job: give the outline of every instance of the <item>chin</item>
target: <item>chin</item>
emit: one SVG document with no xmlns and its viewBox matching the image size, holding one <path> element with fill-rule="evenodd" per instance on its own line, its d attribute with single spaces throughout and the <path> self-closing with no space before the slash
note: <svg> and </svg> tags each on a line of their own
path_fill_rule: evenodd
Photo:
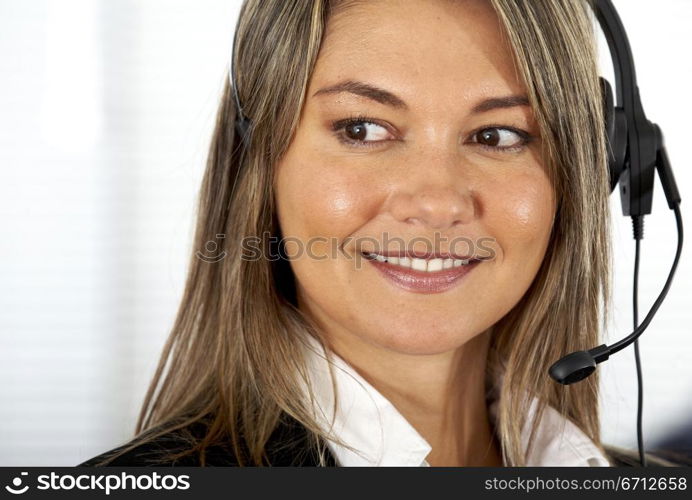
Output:
<svg viewBox="0 0 692 500">
<path fill-rule="evenodd" d="M 454 332 L 441 331 L 437 328 L 424 328 L 413 330 L 402 328 L 398 329 L 393 324 L 384 330 L 380 330 L 368 338 L 369 342 L 379 347 L 403 354 L 414 355 L 433 355 L 453 351 L 463 345 L 475 335 L 458 331 Z M 383 335 L 381 331 L 388 332 Z"/>
</svg>

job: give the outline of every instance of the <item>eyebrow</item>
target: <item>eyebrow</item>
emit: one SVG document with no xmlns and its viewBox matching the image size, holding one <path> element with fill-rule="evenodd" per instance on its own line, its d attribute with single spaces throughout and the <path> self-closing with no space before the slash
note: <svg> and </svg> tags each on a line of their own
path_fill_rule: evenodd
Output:
<svg viewBox="0 0 692 500">
<path fill-rule="evenodd" d="M 402 99 L 389 91 L 367 83 L 355 80 L 346 80 L 336 84 L 320 89 L 313 94 L 313 96 L 337 94 L 345 92 L 355 94 L 398 109 L 408 109 L 406 102 Z M 495 97 L 484 100 L 476 105 L 472 110 L 473 113 L 480 113 L 490 111 L 495 109 L 508 108 L 518 106 L 530 106 L 528 98 L 524 95 L 511 95 L 513 96 Z"/>
</svg>

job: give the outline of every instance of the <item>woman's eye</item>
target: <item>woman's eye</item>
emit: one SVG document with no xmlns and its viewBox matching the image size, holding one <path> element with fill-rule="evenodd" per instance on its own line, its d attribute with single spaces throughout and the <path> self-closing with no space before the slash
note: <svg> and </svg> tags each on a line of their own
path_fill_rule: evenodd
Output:
<svg viewBox="0 0 692 500">
<path fill-rule="evenodd" d="M 388 129 L 371 118 L 363 116 L 357 116 L 333 122 L 332 128 L 339 141 L 350 146 L 361 147 L 373 147 L 388 140 Z M 479 144 L 482 148 L 502 152 L 520 152 L 533 138 L 529 133 L 509 127 L 491 126 L 482 129 L 473 134 L 471 142 Z"/>
<path fill-rule="evenodd" d="M 387 140 L 389 133 L 387 129 L 383 126 L 378 124 L 371 119 L 366 117 L 356 117 L 334 122 L 332 126 L 334 133 L 341 142 L 359 147 L 371 147 Z"/>
<path fill-rule="evenodd" d="M 509 152 L 521 150 L 532 139 L 528 133 L 515 129 L 503 127 L 487 127 L 475 133 L 471 142 L 480 144 L 484 148 Z"/>
</svg>

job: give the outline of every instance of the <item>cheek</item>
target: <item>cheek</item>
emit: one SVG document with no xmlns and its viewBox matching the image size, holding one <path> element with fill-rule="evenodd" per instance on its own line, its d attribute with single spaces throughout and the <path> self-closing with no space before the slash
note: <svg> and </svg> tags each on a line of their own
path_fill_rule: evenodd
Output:
<svg viewBox="0 0 692 500">
<path fill-rule="evenodd" d="M 502 251 L 502 257 L 508 263 L 514 263 L 534 273 L 544 256 L 552 227 L 554 211 L 554 198 L 552 188 L 546 175 L 542 172 L 534 171 L 504 183 L 490 194 L 487 203 L 490 212 L 487 219 Z"/>
<path fill-rule="evenodd" d="M 325 164 L 324 158 L 302 154 L 300 160 L 293 159 L 289 154 L 279 167 L 275 187 L 276 191 L 277 214 L 284 236 L 292 236 L 304 240 L 315 237 L 325 237 L 340 240 L 351 234 L 375 216 L 380 196 L 375 185 L 363 178 L 362 174 L 354 168 L 336 164 Z"/>
</svg>

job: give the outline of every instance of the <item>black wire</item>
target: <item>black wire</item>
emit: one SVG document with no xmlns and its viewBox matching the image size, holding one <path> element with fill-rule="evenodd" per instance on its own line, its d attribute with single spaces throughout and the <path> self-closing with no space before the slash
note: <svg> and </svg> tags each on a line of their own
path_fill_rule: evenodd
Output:
<svg viewBox="0 0 692 500">
<path fill-rule="evenodd" d="M 637 432 L 637 439 L 640 462 L 642 467 L 646 467 L 646 459 L 643 442 L 642 423 L 643 401 L 643 380 L 639 348 L 638 339 L 635 339 L 634 344 L 635 361 L 636 367 L 638 387 Z M 633 327 L 635 330 L 638 326 L 638 282 L 640 251 L 640 239 L 635 239 L 635 257 L 634 268 L 633 291 Z M 643 225 L 643 216 L 640 223 Z M 633 225 L 637 223 L 633 219 Z"/>
<path fill-rule="evenodd" d="M 650 322 L 667 294 L 676 270 L 681 255 L 684 237 L 682 217 L 678 200 L 669 204 L 675 215 L 678 237 L 677 247 L 674 260 L 663 288 L 654 302 L 648 313 L 640 325 L 638 325 L 638 315 L 637 298 L 639 258 L 639 242 L 643 237 L 643 216 L 632 216 L 634 238 L 636 243 L 635 254 L 634 286 L 633 297 L 634 331 L 628 336 L 609 347 L 609 355 L 617 352 L 634 342 L 635 349 L 635 359 L 637 371 L 638 385 L 637 438 L 641 465 L 646 467 L 646 457 L 644 451 L 642 433 L 643 386 L 638 344 L 638 338 Z"/>
<path fill-rule="evenodd" d="M 631 334 L 608 347 L 608 354 L 612 356 L 615 353 L 628 346 L 643 333 L 657 311 L 668 292 L 678 265 L 682 251 L 684 234 L 683 233 L 683 224 L 679 201 L 672 206 L 675 216 L 678 236 L 678 240 L 676 252 L 674 260 L 663 288 L 654 302 L 646 316 L 638 327 Z"/>
</svg>

